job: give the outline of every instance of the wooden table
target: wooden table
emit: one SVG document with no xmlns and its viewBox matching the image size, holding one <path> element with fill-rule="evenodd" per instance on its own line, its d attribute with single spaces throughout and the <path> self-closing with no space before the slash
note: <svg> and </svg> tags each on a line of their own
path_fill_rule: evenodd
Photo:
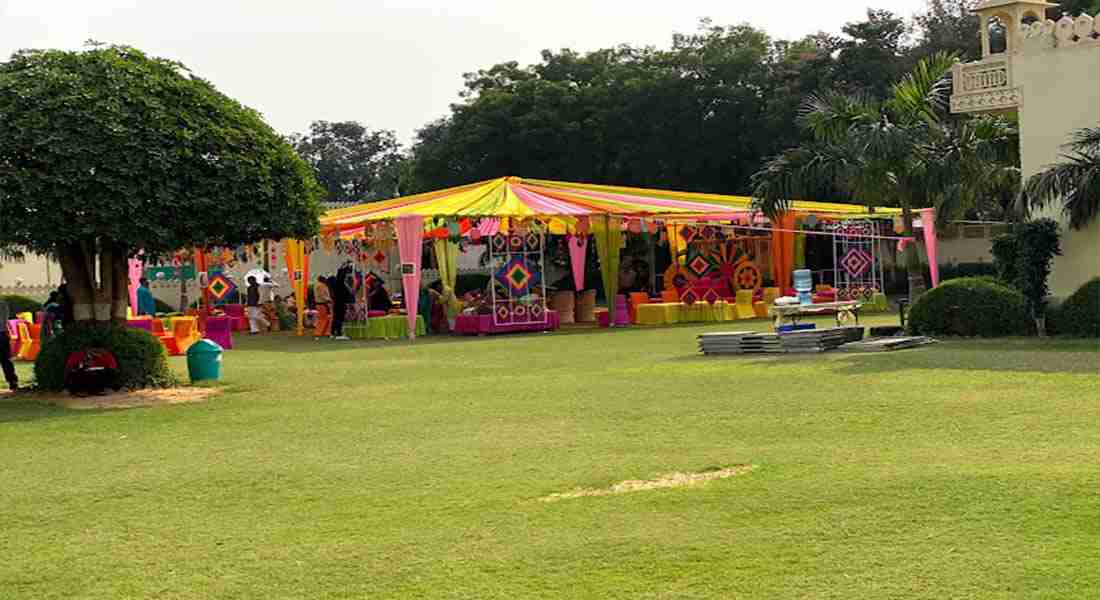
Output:
<svg viewBox="0 0 1100 600">
<path fill-rule="evenodd" d="M 771 309 L 774 317 L 774 327 L 777 331 L 786 321 L 792 324 L 797 324 L 803 317 L 831 313 L 835 314 L 836 322 L 838 326 L 842 325 L 842 320 L 853 319 L 859 324 L 859 309 L 863 304 L 858 301 L 843 301 L 837 302 L 784 305 L 773 305 Z"/>
</svg>

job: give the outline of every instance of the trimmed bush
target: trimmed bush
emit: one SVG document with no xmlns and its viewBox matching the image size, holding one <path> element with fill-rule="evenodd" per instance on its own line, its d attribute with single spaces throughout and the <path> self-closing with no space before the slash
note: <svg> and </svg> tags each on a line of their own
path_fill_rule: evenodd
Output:
<svg viewBox="0 0 1100 600">
<path fill-rule="evenodd" d="M 131 389 L 154 387 L 169 387 L 178 384 L 177 377 L 169 370 L 165 349 L 155 337 L 143 330 L 113 326 L 109 327 L 88 327 L 70 328 L 46 341 L 35 363 L 34 372 L 37 386 L 45 390 L 58 391 L 64 389 L 65 375 L 65 362 L 71 353 L 90 348 L 104 348 L 113 353 L 119 365 L 119 382 L 121 386 Z"/>
<path fill-rule="evenodd" d="M 1100 337 L 1100 278 L 1095 278 L 1085 284 L 1059 305 L 1050 307 L 1048 311 L 1048 327 L 1051 334 L 1081 337 Z"/>
<path fill-rule="evenodd" d="M 1020 292 L 987 278 L 961 278 L 945 282 L 923 294 L 909 310 L 909 330 L 916 335 L 945 335 L 971 337 L 977 336 L 986 337 L 1021 336 L 1029 333 L 1031 326 L 1026 300 Z"/>
<path fill-rule="evenodd" d="M 11 318 L 15 318 L 16 313 L 29 312 L 33 313 L 42 310 L 42 303 L 34 300 L 30 298 L 18 295 L 8 295 L 4 296 L 0 296 L 0 300 L 4 301 L 8 306 Z"/>
</svg>

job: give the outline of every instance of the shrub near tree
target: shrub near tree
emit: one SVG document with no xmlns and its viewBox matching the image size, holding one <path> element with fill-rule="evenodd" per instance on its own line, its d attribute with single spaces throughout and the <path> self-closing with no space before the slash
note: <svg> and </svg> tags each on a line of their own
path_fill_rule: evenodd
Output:
<svg viewBox="0 0 1100 600">
<path fill-rule="evenodd" d="M 82 52 L 23 50 L 0 65 L 0 236 L 0 248 L 21 248 L 58 258 L 72 298 L 76 329 L 122 324 L 129 300 L 127 259 L 143 251 L 148 258 L 159 258 L 180 248 L 196 246 L 232 246 L 264 239 L 303 238 L 317 234 L 322 190 L 293 148 L 252 110 L 227 97 L 177 62 L 147 56 L 134 48 L 94 46 Z"/>
<path fill-rule="evenodd" d="M 1085 284 L 1059 305 L 1052 307 L 1048 314 L 1050 334 L 1083 337 L 1100 337 L 1100 278 L 1095 278 Z"/>
<path fill-rule="evenodd" d="M 1040 336 L 1046 336 L 1046 320 L 1049 291 L 1048 281 L 1054 256 L 1061 255 L 1059 225 L 1051 219 L 1039 219 L 1017 225 L 1013 232 L 995 238 L 992 249 L 998 278 L 1020 291 L 1025 297 L 1030 315 L 1035 320 L 1036 330 Z"/>
<path fill-rule="evenodd" d="M 1026 335 L 1030 330 L 1029 316 L 1026 299 L 1020 292 L 989 278 L 961 278 L 948 281 L 921 295 L 909 310 L 909 329 L 913 335 L 945 335 L 969 337 L 997 337 Z"/>
</svg>

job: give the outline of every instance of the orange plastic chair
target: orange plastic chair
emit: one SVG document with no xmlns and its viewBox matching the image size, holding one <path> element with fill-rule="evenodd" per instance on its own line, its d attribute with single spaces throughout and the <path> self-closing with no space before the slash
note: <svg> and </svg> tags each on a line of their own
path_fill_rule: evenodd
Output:
<svg viewBox="0 0 1100 600">
<path fill-rule="evenodd" d="M 679 292 L 674 289 L 672 290 L 663 290 L 661 296 L 663 303 L 680 303 Z"/>
<path fill-rule="evenodd" d="M 20 336 L 23 341 L 20 347 L 19 352 L 16 358 L 20 360 L 33 361 L 37 358 L 41 348 L 41 326 L 29 324 L 22 322 L 19 325 Z"/>
<path fill-rule="evenodd" d="M 201 334 L 198 330 L 196 317 L 174 317 L 171 321 L 173 332 L 173 336 L 176 342 L 178 354 L 186 353 L 190 346 L 201 339 Z"/>
<path fill-rule="evenodd" d="M 649 296 L 647 292 L 632 292 L 629 296 L 630 303 L 629 306 L 629 317 L 631 323 L 636 323 L 637 307 L 641 305 L 649 303 Z"/>
</svg>

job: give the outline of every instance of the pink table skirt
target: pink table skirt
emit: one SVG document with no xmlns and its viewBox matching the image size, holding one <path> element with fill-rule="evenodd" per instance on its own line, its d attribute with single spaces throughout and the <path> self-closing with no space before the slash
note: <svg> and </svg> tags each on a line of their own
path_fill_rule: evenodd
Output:
<svg viewBox="0 0 1100 600">
<path fill-rule="evenodd" d="M 503 333 L 555 330 L 560 327 L 560 318 L 557 312 L 552 310 L 546 310 L 547 317 L 545 323 L 515 324 L 494 325 L 493 315 L 458 315 L 455 323 L 454 332 L 463 335 L 496 334 Z"/>
</svg>

